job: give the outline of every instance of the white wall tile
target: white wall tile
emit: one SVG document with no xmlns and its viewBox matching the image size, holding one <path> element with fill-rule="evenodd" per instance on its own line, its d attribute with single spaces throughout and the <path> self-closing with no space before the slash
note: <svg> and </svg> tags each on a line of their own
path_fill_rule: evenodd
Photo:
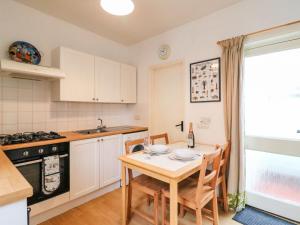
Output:
<svg viewBox="0 0 300 225">
<path fill-rule="evenodd" d="M 46 122 L 46 132 L 53 131 L 57 131 L 57 122 Z"/>
<path fill-rule="evenodd" d="M 68 129 L 66 130 L 73 131 L 80 129 L 78 127 L 78 121 L 76 120 L 70 120 L 72 121 L 68 121 Z"/>
<path fill-rule="evenodd" d="M 69 113 L 64 111 L 62 112 L 57 112 L 56 114 L 57 122 L 67 121 L 68 114 Z"/>
<path fill-rule="evenodd" d="M 33 82 L 32 80 L 18 79 L 18 87 L 22 89 L 28 89 L 32 90 L 33 86 Z"/>
<path fill-rule="evenodd" d="M 7 112 L 17 112 L 18 110 L 18 101 L 16 100 L 2 100 L 2 111 Z"/>
<path fill-rule="evenodd" d="M 34 121 L 33 126 L 33 131 L 36 132 L 41 131 L 45 131 L 46 129 L 46 122 L 35 123 Z"/>
<path fill-rule="evenodd" d="M 50 97 L 51 95 L 50 81 L 33 81 L 9 78 L 10 77 L 0 77 L 0 133 L 11 133 L 31 131 L 38 131 L 42 130 L 47 131 L 55 131 L 74 130 L 95 128 L 100 123 L 96 120 L 99 118 L 103 119 L 104 124 L 108 126 L 115 126 L 127 124 L 131 115 L 127 109 L 126 105 L 118 104 L 103 104 L 67 102 L 52 102 Z"/>
<path fill-rule="evenodd" d="M 31 101 L 18 101 L 18 111 L 21 112 L 32 112 L 33 110 L 33 102 Z"/>
<path fill-rule="evenodd" d="M 8 87 L 17 88 L 18 86 L 18 79 L 13 78 L 6 76 L 4 78 L 3 76 L 2 82 L 2 86 L 4 87 Z"/>
<path fill-rule="evenodd" d="M 33 113 L 31 112 L 27 112 L 19 111 L 18 114 L 18 123 L 32 123 L 33 121 Z"/>
<path fill-rule="evenodd" d="M 18 113 L 16 112 L 3 112 L 3 113 L 2 117 L 3 115 L 2 121 L 3 125 L 9 125 L 16 124 L 14 125 L 18 124 Z"/>
<path fill-rule="evenodd" d="M 33 93 L 32 89 L 28 89 L 20 88 L 22 89 L 18 89 L 18 100 L 21 101 L 33 101 Z"/>
<path fill-rule="evenodd" d="M 34 111 L 33 114 L 33 123 L 42 123 L 44 122 L 45 124 L 46 120 L 46 112 L 38 111 Z"/>
<path fill-rule="evenodd" d="M 56 122 L 57 121 L 56 112 L 47 111 L 46 114 L 46 122 Z"/>
<path fill-rule="evenodd" d="M 12 134 L 18 132 L 18 128 L 17 124 L 4 124 L 2 127 L 2 133 L 5 134 Z"/>
<path fill-rule="evenodd" d="M 34 100 L 33 103 L 32 110 L 35 111 L 47 111 L 47 105 L 48 105 L 46 101 L 40 101 Z"/>
<path fill-rule="evenodd" d="M 2 92 L 2 99 L 7 100 L 18 100 L 18 88 L 10 87 L 5 87 L 4 85 Z"/>
<path fill-rule="evenodd" d="M 31 123 L 18 123 L 18 132 L 32 132 L 33 130 L 33 124 Z"/>
<path fill-rule="evenodd" d="M 61 131 L 67 131 L 68 129 L 68 122 L 66 121 L 60 121 L 62 122 L 57 122 L 57 129 L 56 130 L 60 132 Z"/>
</svg>

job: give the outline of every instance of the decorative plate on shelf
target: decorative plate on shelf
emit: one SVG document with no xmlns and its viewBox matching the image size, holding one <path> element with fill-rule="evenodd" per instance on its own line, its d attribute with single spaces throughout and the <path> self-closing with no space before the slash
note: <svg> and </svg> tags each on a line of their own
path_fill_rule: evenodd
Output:
<svg viewBox="0 0 300 225">
<path fill-rule="evenodd" d="M 41 55 L 39 51 L 31 44 L 27 42 L 21 41 L 16 41 L 9 46 L 9 55 L 11 59 L 18 62 L 22 62 L 32 64 L 38 65 L 40 63 L 41 59 Z"/>
</svg>

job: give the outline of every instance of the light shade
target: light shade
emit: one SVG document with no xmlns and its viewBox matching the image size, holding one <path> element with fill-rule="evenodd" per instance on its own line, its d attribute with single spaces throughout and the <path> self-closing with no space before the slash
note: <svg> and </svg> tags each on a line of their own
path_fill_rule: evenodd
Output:
<svg viewBox="0 0 300 225">
<path fill-rule="evenodd" d="M 107 12 L 113 15 L 122 16 L 128 15 L 128 14 L 132 13 L 135 7 L 133 2 L 130 0 L 101 0 L 101 2 L 100 3 L 102 8 Z"/>
</svg>

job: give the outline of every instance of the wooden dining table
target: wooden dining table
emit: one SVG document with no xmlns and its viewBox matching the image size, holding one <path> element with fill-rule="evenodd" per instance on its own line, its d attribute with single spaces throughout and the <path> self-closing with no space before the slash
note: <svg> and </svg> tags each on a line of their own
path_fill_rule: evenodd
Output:
<svg viewBox="0 0 300 225">
<path fill-rule="evenodd" d="M 200 166 L 202 162 L 202 158 L 204 154 L 212 154 L 215 150 L 215 145 L 200 144 L 196 144 L 195 148 L 191 150 L 195 152 L 197 156 L 193 160 L 187 161 L 177 160 L 172 157 L 174 149 L 187 148 L 187 144 L 184 142 L 177 142 L 168 145 L 170 150 L 168 154 L 154 155 L 150 155 L 142 151 L 140 152 L 127 155 L 124 155 L 119 158 L 122 163 L 122 225 L 126 225 L 127 221 L 127 195 L 126 178 L 127 180 L 126 171 L 127 169 L 131 169 L 138 172 L 149 176 L 162 181 L 169 184 L 170 190 L 170 225 L 178 225 L 178 183 L 185 179 L 199 170 Z"/>
</svg>

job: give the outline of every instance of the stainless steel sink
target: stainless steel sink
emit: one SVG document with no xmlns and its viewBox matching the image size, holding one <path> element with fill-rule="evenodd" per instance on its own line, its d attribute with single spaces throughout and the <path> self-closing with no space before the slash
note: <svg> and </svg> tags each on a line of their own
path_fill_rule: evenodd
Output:
<svg viewBox="0 0 300 225">
<path fill-rule="evenodd" d="M 100 133 L 109 132 L 103 129 L 86 129 L 88 130 L 83 130 L 75 131 L 76 133 L 85 134 L 89 134 Z"/>
<path fill-rule="evenodd" d="M 99 129 L 91 129 L 75 131 L 76 133 L 85 134 L 89 134 L 102 133 L 115 131 L 122 130 L 129 130 L 135 128 L 131 126 L 117 126 L 115 127 L 110 127 Z"/>
</svg>

